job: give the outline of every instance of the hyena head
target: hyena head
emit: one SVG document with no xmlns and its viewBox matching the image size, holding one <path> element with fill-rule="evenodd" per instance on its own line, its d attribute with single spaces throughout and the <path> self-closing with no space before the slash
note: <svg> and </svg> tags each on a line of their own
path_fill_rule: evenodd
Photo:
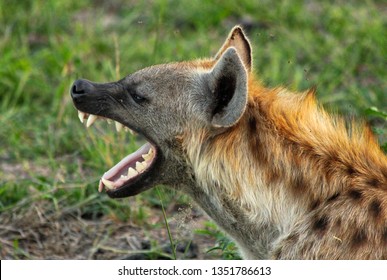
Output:
<svg viewBox="0 0 387 280">
<path fill-rule="evenodd" d="M 248 96 L 247 83 L 251 65 L 251 49 L 248 41 L 240 27 L 234 27 L 227 39 L 216 56 L 212 59 L 199 60 L 166 64 L 153 66 L 135 72 L 118 81 L 109 83 L 96 83 L 81 79 L 74 82 L 71 89 L 71 94 L 74 103 L 80 114 L 81 122 L 85 118 L 90 126 L 97 117 L 107 118 L 118 122 L 118 128 L 122 125 L 141 135 L 147 140 L 147 144 L 134 153 L 128 156 L 104 174 L 100 182 L 100 190 L 105 189 L 110 197 L 124 197 L 137 194 L 158 184 L 163 184 L 176 187 L 184 181 L 189 168 L 179 137 L 182 133 L 194 127 L 210 135 L 215 135 L 225 131 L 237 123 L 245 111 Z"/>
</svg>

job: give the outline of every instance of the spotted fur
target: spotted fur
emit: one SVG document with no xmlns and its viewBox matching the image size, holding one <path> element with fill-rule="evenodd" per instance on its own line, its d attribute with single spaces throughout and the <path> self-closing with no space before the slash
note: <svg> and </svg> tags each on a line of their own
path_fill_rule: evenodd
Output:
<svg viewBox="0 0 387 280">
<path fill-rule="evenodd" d="M 265 88 L 250 72 L 248 83 L 248 101 L 245 113 L 236 125 L 217 135 L 212 135 L 210 130 L 192 125 L 180 136 L 186 155 L 201 189 L 205 194 L 197 197 L 198 204 L 206 195 L 213 205 L 206 212 L 216 220 L 221 220 L 210 211 L 219 211 L 227 218 L 219 224 L 236 239 L 246 258 L 315 259 L 382 259 L 387 257 L 386 235 L 387 221 L 387 160 L 369 128 L 365 124 L 345 123 L 340 117 L 328 115 L 317 103 L 314 89 L 301 93 L 295 93 L 283 88 Z M 230 229 L 229 223 L 238 223 L 238 230 Z M 199 67 L 213 67 L 206 62 Z"/>
</svg>

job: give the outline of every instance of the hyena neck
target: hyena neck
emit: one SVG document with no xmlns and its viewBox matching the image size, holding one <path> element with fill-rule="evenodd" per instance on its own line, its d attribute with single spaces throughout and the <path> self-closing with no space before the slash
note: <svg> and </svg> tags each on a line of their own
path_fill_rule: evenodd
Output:
<svg viewBox="0 0 387 280">
<path fill-rule="evenodd" d="M 258 161 L 253 159 L 252 143 L 250 143 L 250 132 L 243 128 L 248 123 L 249 119 L 242 119 L 239 124 L 229 131 L 214 137 L 208 137 L 205 132 L 200 133 L 195 129 L 196 133 L 189 134 L 193 137 L 185 137 L 184 147 L 188 156 L 188 164 L 192 166 L 193 184 L 182 190 L 190 195 L 201 208 L 230 236 L 236 241 L 244 257 L 248 259 L 262 259 L 269 258 L 272 245 L 279 236 L 290 230 L 293 221 L 300 216 L 303 208 L 295 206 L 287 196 L 284 188 L 274 188 L 266 184 L 264 173 L 260 167 Z"/>
<path fill-rule="evenodd" d="M 316 106 L 312 91 L 298 95 L 292 94 L 282 89 L 269 90 L 252 84 L 250 88 L 250 98 L 245 114 L 236 126 L 221 134 L 212 137 L 203 130 L 194 129 L 184 137 L 183 145 L 188 156 L 188 160 L 193 170 L 196 186 L 186 190 L 211 218 L 236 240 L 245 258 L 269 258 L 275 242 L 294 231 L 294 225 L 316 208 L 343 192 L 350 190 L 355 182 L 366 185 L 372 182 L 386 185 L 386 162 L 382 163 L 376 159 L 384 158 L 370 132 L 353 127 L 350 134 L 342 121 L 331 118 Z M 359 164 L 359 158 L 364 160 Z"/>
</svg>

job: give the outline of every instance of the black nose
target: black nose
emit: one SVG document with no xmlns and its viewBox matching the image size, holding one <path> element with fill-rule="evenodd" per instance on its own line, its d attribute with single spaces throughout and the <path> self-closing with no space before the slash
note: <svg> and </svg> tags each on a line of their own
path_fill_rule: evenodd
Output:
<svg viewBox="0 0 387 280">
<path fill-rule="evenodd" d="M 93 88 L 93 84 L 92 83 L 88 81 L 83 79 L 79 79 L 74 82 L 71 88 L 71 95 L 73 96 L 85 94 L 91 92 Z"/>
</svg>

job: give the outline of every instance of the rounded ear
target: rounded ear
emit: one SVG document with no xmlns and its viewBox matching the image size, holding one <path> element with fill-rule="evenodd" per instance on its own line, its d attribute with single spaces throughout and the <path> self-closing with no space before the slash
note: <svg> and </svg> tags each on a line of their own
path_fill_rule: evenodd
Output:
<svg viewBox="0 0 387 280">
<path fill-rule="evenodd" d="M 221 56 L 228 48 L 233 47 L 237 50 L 237 52 L 243 63 L 248 72 L 250 72 L 252 67 L 252 51 L 250 43 L 247 37 L 240 26 L 235 26 L 230 32 L 227 38 L 215 57 L 215 60 L 218 60 Z"/>
<path fill-rule="evenodd" d="M 224 52 L 217 62 L 212 70 L 209 74 L 209 87 L 211 91 L 210 101 L 211 105 L 210 111 L 211 117 L 211 125 L 215 127 L 229 127 L 235 124 L 240 119 L 244 112 L 246 107 L 248 94 L 247 77 L 247 71 L 235 48 L 231 47 Z"/>
</svg>

